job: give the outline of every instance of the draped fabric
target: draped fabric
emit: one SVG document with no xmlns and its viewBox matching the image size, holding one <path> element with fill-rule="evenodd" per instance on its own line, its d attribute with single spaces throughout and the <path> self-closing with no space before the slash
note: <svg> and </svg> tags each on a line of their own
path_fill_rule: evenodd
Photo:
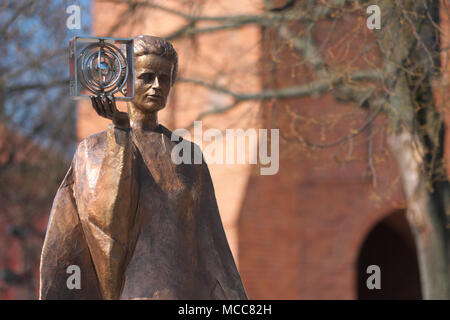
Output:
<svg viewBox="0 0 450 320">
<path fill-rule="evenodd" d="M 71 166 L 54 199 L 41 257 L 40 284 L 40 299 L 248 299 L 230 250 L 223 228 L 208 167 L 204 161 L 200 164 L 175 164 L 171 158 L 172 150 L 179 142 L 171 141 L 172 133 L 162 125 L 155 131 L 124 130 L 109 126 L 107 130 L 83 140 L 78 147 Z M 72 265 L 80 267 L 81 288 L 68 288 L 67 282 L 70 275 L 67 270 Z M 194 144 L 181 140 L 191 148 L 193 160 L 195 152 L 201 152 Z"/>
</svg>

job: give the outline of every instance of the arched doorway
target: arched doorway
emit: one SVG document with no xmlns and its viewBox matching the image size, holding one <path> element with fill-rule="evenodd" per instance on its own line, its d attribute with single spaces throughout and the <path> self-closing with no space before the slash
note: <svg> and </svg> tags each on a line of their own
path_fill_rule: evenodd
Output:
<svg viewBox="0 0 450 320">
<path fill-rule="evenodd" d="M 358 299 L 366 300 L 375 299 L 421 299 L 420 282 L 416 250 L 412 235 L 403 210 L 391 214 L 376 225 L 370 232 L 364 242 L 359 252 L 357 281 Z M 376 289 L 368 290 L 366 282 L 370 274 L 366 273 L 367 267 L 371 265 L 376 265 L 380 267 L 381 273 L 381 289 Z"/>
</svg>

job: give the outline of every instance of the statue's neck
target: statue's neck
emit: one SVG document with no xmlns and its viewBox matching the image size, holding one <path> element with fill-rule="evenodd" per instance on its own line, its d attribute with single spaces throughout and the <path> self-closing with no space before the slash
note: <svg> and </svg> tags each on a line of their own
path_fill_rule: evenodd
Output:
<svg viewBox="0 0 450 320">
<path fill-rule="evenodd" d="M 157 112 L 143 112 L 135 107 L 132 103 L 128 103 L 128 112 L 130 119 L 130 125 L 133 130 L 144 131 L 156 131 L 159 126 Z"/>
</svg>

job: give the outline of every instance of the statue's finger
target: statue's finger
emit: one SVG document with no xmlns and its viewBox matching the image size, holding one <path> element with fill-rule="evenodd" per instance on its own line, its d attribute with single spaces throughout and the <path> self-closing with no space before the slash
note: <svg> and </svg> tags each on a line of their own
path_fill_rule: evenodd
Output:
<svg viewBox="0 0 450 320">
<path fill-rule="evenodd" d="M 109 96 L 111 97 L 111 101 L 114 112 L 118 112 L 118 111 L 115 98 L 114 96 Z"/>
<path fill-rule="evenodd" d="M 95 105 L 96 110 L 99 115 L 102 116 L 102 111 L 100 105 L 98 96 L 96 97 L 94 97 Z"/>
<path fill-rule="evenodd" d="M 106 97 L 107 96 L 103 95 L 99 97 L 100 102 L 100 106 L 102 111 L 105 116 L 109 114 L 110 114 L 108 106 L 108 102 Z"/>
<path fill-rule="evenodd" d="M 107 106 L 109 110 L 109 112 L 113 115 L 115 114 L 117 110 L 116 109 L 115 104 L 113 100 L 113 97 L 111 96 L 107 96 Z"/>
<path fill-rule="evenodd" d="M 95 96 L 91 96 L 90 99 L 91 97 L 91 102 L 94 109 L 98 115 L 101 115 L 98 105 L 98 104 L 97 100 Z"/>
</svg>

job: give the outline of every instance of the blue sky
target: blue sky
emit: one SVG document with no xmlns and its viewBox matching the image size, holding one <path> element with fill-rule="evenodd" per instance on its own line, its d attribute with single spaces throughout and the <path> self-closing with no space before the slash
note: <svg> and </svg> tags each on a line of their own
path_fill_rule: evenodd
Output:
<svg viewBox="0 0 450 320">
<path fill-rule="evenodd" d="M 7 87 L 40 83 L 46 83 L 52 80 L 69 78 L 68 55 L 69 40 L 73 37 L 79 35 L 90 35 L 91 25 L 91 2 L 87 0 L 46 0 L 38 2 L 36 6 L 31 6 L 19 16 L 8 29 L 10 34 L 7 39 L 1 39 L 0 50 L 6 57 L 0 61 L 0 70 L 5 70 L 8 77 Z M 5 104 L 5 109 L 9 124 L 15 127 L 24 133 L 32 132 L 40 122 L 40 117 L 49 113 L 55 123 L 66 122 L 61 128 L 74 131 L 76 119 L 75 103 L 70 96 L 69 86 L 61 86 L 48 90 L 30 90 L 16 94 L 9 94 Z M 79 5 L 81 10 L 81 30 L 69 30 L 66 26 L 66 22 L 69 15 L 65 11 L 69 5 Z M 30 1 L 24 0 L 18 0 L 0 11 L 0 25 L 4 25 L 12 15 L 16 8 Z M 35 139 L 45 145 L 51 144 L 50 131 L 44 128 L 30 138 Z M 63 50 L 63 54 L 47 60 L 42 64 L 33 64 L 34 60 L 40 60 L 47 52 L 52 52 L 56 49 Z M 66 118 L 67 110 L 74 113 L 72 117 Z"/>
</svg>

